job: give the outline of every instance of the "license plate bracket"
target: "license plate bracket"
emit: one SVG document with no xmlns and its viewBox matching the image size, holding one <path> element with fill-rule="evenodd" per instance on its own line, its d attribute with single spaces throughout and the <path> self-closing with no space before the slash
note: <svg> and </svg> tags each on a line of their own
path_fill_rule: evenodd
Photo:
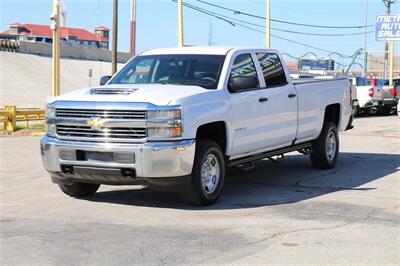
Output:
<svg viewBox="0 0 400 266">
<path fill-rule="evenodd" d="M 77 150 L 77 156 L 78 160 L 85 161 L 95 161 L 110 162 L 114 161 L 114 153 L 112 152 L 107 152 L 87 151 L 83 151 Z"/>
</svg>

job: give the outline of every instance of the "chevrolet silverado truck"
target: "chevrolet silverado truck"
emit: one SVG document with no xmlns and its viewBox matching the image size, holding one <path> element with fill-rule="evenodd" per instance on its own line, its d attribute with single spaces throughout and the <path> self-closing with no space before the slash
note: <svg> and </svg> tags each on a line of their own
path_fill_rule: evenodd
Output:
<svg viewBox="0 0 400 266">
<path fill-rule="evenodd" d="M 351 128 L 351 114 L 352 106 L 351 87 L 346 77 L 326 80 L 302 79 L 293 83 L 278 51 L 270 49 L 257 49 L 213 47 L 185 47 L 153 50 L 136 55 L 119 71 L 113 76 L 102 77 L 100 85 L 68 93 L 48 100 L 46 117 L 47 133 L 41 140 L 41 153 L 44 167 L 65 194 L 75 197 L 94 195 L 101 184 L 116 185 L 144 184 L 157 188 L 176 188 L 192 203 L 200 205 L 212 205 L 220 196 L 223 189 L 227 167 L 251 168 L 254 161 L 267 158 L 273 159 L 286 153 L 297 151 L 310 156 L 312 166 L 318 169 L 332 169 L 338 161 L 339 141 L 338 132 Z"/>
</svg>

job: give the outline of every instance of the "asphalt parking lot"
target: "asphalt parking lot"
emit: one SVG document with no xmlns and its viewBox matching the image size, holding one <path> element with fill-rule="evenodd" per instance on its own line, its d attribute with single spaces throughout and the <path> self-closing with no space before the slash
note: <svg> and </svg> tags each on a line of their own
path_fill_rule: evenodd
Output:
<svg viewBox="0 0 400 266">
<path fill-rule="evenodd" d="M 341 153 L 337 168 L 327 171 L 313 170 L 307 157 L 296 153 L 288 155 L 284 161 L 278 164 L 268 161 L 259 161 L 255 170 L 245 173 L 230 169 L 222 199 L 216 205 L 204 208 L 186 206 L 177 194 L 152 191 L 140 186 L 102 186 L 97 194 L 91 198 L 77 199 L 65 196 L 50 180 L 48 175 L 42 168 L 39 149 L 39 137 L 0 137 L 1 153 L 1 221 L 1 264 L 108 264 L 219 264 L 224 263 L 247 264 L 265 263 L 285 264 L 290 263 L 395 264 L 400 262 L 400 119 L 396 116 L 384 117 L 366 117 L 355 120 L 355 129 L 341 134 Z"/>
</svg>

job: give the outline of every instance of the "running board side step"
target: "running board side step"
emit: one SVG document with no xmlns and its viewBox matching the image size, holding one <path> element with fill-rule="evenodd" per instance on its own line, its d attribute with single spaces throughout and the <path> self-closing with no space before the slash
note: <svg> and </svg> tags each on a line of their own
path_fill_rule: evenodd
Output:
<svg viewBox="0 0 400 266">
<path fill-rule="evenodd" d="M 234 166 L 242 164 L 249 162 L 260 160 L 265 158 L 269 158 L 273 156 L 279 155 L 295 151 L 301 150 L 310 149 L 312 145 L 312 144 L 308 142 L 306 143 L 305 143 L 294 145 L 284 148 L 274 150 L 245 157 L 232 160 L 229 161 L 228 166 Z"/>
</svg>

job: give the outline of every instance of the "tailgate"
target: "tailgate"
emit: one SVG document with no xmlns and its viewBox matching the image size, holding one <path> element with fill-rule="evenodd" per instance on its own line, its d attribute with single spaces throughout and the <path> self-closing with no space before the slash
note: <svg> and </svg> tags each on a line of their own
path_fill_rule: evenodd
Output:
<svg viewBox="0 0 400 266">
<path fill-rule="evenodd" d="M 381 87 L 382 95 L 382 99 L 393 99 L 394 97 L 393 93 L 394 87 L 392 86 L 383 86 Z"/>
<path fill-rule="evenodd" d="M 373 87 L 374 89 L 374 93 L 372 99 L 375 100 L 382 100 L 384 99 L 383 90 L 382 92 L 382 87 L 380 86 L 375 86 Z"/>
</svg>

